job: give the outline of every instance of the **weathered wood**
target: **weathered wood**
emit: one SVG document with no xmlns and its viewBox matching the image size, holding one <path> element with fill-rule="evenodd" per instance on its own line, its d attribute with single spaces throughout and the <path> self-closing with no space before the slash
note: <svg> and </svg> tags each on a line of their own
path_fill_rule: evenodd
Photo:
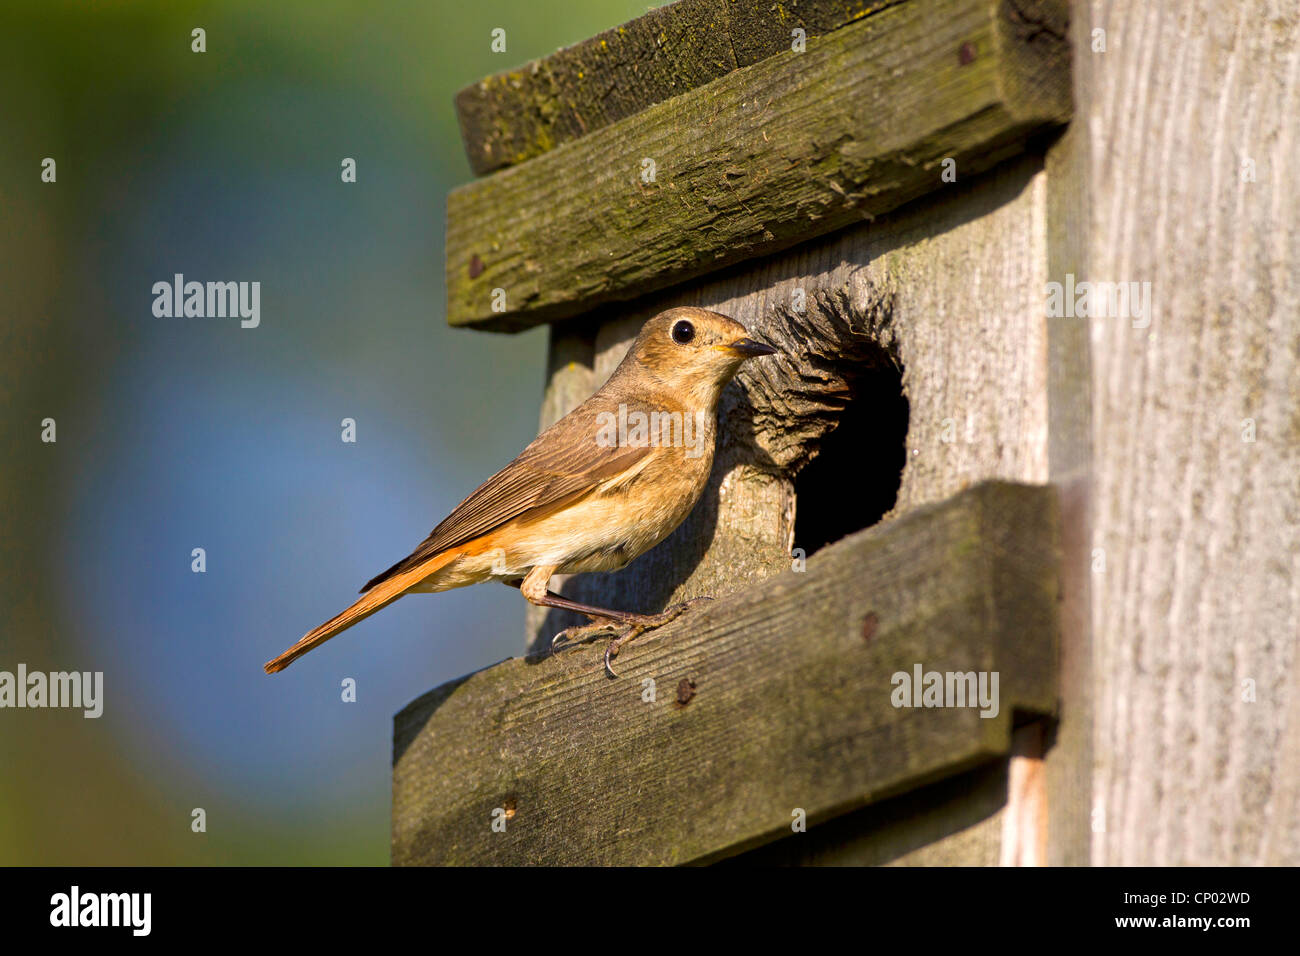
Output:
<svg viewBox="0 0 1300 956">
<path fill-rule="evenodd" d="M 1090 340 L 1087 322 L 1061 317 L 1046 320 L 1048 475 L 1058 491 L 1062 517 L 1061 716 L 1045 758 L 1048 813 L 1048 865 L 1082 866 L 1091 863 L 1093 826 L 1094 684 L 1090 611 L 1092 567 L 1091 484 L 1092 441 Z M 1047 268 L 1049 276 L 1087 275 L 1088 176 L 1084 154 L 1088 134 L 1074 123 L 1047 155 Z"/>
<path fill-rule="evenodd" d="M 679 0 L 548 56 L 494 75 L 459 91 L 455 103 L 463 141 L 471 168 L 480 175 L 524 161 L 745 66 L 792 47 L 794 28 L 803 29 L 808 38 L 823 35 L 899 0 Z"/>
<path fill-rule="evenodd" d="M 796 807 L 814 824 L 891 794 L 964 770 L 1008 751 L 1015 712 L 1051 713 L 1056 705 L 1057 514 L 1051 488 L 990 483 L 831 545 L 809 560 L 805 573 L 789 572 L 752 591 L 726 597 L 628 645 L 619 659 L 622 679 L 606 679 L 597 648 L 581 648 L 557 658 L 510 660 L 423 696 L 400 713 L 395 722 L 393 863 L 682 863 L 708 861 L 788 834 Z M 999 713 L 986 719 L 971 707 L 895 708 L 891 675 L 923 670 L 999 672 Z M 491 828 L 496 807 L 507 817 L 504 833 Z M 655 681 L 655 700 L 646 700 L 647 679 Z"/>
<path fill-rule="evenodd" d="M 1077 318 L 1091 339 L 1093 490 L 1091 596 L 1095 759 L 1092 862 L 1101 865 L 1295 865 L 1300 862 L 1300 419 L 1300 6 L 1293 2 L 1189 0 L 1178 4 L 1079 3 L 1075 42 L 1081 64 L 1078 163 L 1086 187 L 1079 280 L 1149 282 L 1154 315 L 1146 328 L 1120 316 Z"/>
<path fill-rule="evenodd" d="M 1008 773 L 1005 761 L 995 761 L 974 769 L 906 792 L 837 817 L 801 834 L 793 834 L 725 861 L 730 864 L 752 866 L 969 866 L 999 859 L 1000 823 L 1008 796 Z"/>
<path fill-rule="evenodd" d="M 1052 20 L 1022 12 L 1038 5 L 1000 0 L 945 0 L 888 8 L 810 44 L 806 53 L 779 53 L 529 161 L 453 191 L 448 200 L 447 276 L 450 323 L 514 330 L 657 289 L 881 214 L 943 185 L 943 159 L 954 159 L 959 178 L 973 175 L 1020 149 L 1033 132 L 1069 117 L 1068 52 L 1062 36 L 1046 26 Z M 656 163 L 655 182 L 639 180 L 643 157 Z M 493 297 L 504 295 L 504 312 L 493 311 Z"/>
</svg>

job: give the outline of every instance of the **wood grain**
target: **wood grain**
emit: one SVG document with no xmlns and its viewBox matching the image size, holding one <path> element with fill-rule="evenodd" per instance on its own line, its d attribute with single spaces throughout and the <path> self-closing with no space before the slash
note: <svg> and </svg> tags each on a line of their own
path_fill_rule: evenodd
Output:
<svg viewBox="0 0 1300 956">
<path fill-rule="evenodd" d="M 1151 282 L 1154 317 L 1146 329 L 1120 317 L 1072 320 L 1086 325 L 1092 344 L 1093 541 L 1106 563 L 1091 575 L 1095 773 L 1092 863 L 1107 865 L 1296 865 L 1300 860 L 1300 304 L 1300 9 L 1295 2 L 1080 3 L 1075 36 L 1082 108 L 1080 162 L 1089 196 L 1083 205 L 1087 279 Z M 1092 30 L 1105 30 L 1106 52 L 1092 52 Z M 1248 419 L 1254 422 L 1255 441 L 1244 441 Z"/>
<path fill-rule="evenodd" d="M 959 178 L 972 175 L 1019 151 L 1032 133 L 1069 118 L 1068 47 L 1049 19 L 1025 14 L 1041 5 L 1003 0 L 947 0 L 892 7 L 828 35 L 802 53 L 782 53 L 655 106 L 511 169 L 454 190 L 448 198 L 447 277 L 449 323 L 512 330 L 576 314 L 603 302 L 630 298 L 875 217 L 943 186 L 944 159 L 954 160 Z M 648 184 L 639 177 L 646 157 L 656 164 L 656 178 Z"/>
<path fill-rule="evenodd" d="M 1062 514 L 1061 716 L 1045 758 L 1048 812 L 1047 862 L 1051 865 L 1087 866 L 1092 857 L 1094 737 L 1094 674 L 1091 605 L 1092 564 L 1092 392 L 1090 343 L 1087 323 L 1076 319 L 1058 318 L 1046 320 L 1048 473 L 1059 494 Z M 1047 271 L 1050 276 L 1086 275 L 1089 240 L 1087 229 L 1089 193 L 1084 152 L 1087 132 L 1074 123 L 1047 154 Z"/>
<path fill-rule="evenodd" d="M 628 645 L 620 657 L 621 679 L 606 679 L 597 648 L 578 649 L 560 657 L 510 660 L 419 698 L 395 720 L 393 863 L 546 863 L 661 864 L 706 862 L 789 833 L 794 809 L 803 808 L 811 825 L 894 793 L 970 768 L 1008 751 L 1015 712 L 1052 713 L 1056 703 L 1057 514 L 1051 488 L 989 483 L 828 547 L 809 560 L 805 573 L 788 572 L 752 591 L 724 598 Z M 927 670 L 999 672 L 1000 713 L 985 719 L 972 707 L 896 708 L 890 675 L 919 665 Z M 504 833 L 490 826 L 497 807 L 507 816 Z M 655 699 L 645 699 L 648 678 L 656 683 Z"/>
<path fill-rule="evenodd" d="M 745 66 L 792 47 L 794 28 L 813 39 L 902 0 L 785 0 L 775 3 L 762 0 L 679 0 L 553 54 L 483 79 L 459 91 L 455 103 L 464 145 L 472 170 L 479 175 L 524 161 Z"/>
</svg>

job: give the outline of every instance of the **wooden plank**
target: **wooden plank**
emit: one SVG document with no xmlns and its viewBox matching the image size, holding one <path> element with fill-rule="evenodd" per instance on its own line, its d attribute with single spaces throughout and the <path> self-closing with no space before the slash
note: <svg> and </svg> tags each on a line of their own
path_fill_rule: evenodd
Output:
<svg viewBox="0 0 1300 956">
<path fill-rule="evenodd" d="M 1062 719 L 1056 727 L 1045 759 L 1048 796 L 1048 865 L 1085 866 L 1091 862 L 1093 817 L 1094 713 L 1095 694 L 1090 608 L 1093 567 L 1091 518 L 1092 414 L 1089 329 L 1086 322 L 1064 316 L 1047 319 L 1048 458 L 1050 480 L 1058 490 L 1062 521 L 1061 690 Z M 1090 275 L 1086 262 L 1091 180 L 1086 161 L 1088 133 L 1075 123 L 1047 153 L 1048 203 L 1048 277 L 1061 282 L 1066 274 Z M 1077 79 L 1095 66 L 1089 61 L 1076 74 Z"/>
<path fill-rule="evenodd" d="M 1000 821 L 1008 796 L 1008 772 L 1005 760 L 998 760 L 839 816 L 801 834 L 792 834 L 724 861 L 733 866 L 970 866 L 999 861 Z"/>
<path fill-rule="evenodd" d="M 807 39 L 823 35 L 900 0 L 678 0 L 601 34 L 520 67 L 498 73 L 459 91 L 455 101 L 462 137 L 471 168 L 479 175 L 520 163 L 640 111 L 779 52 L 792 49 L 794 28 L 804 29 Z"/>
<path fill-rule="evenodd" d="M 619 660 L 622 678 L 607 680 L 595 646 L 544 659 L 512 659 L 417 699 L 395 718 L 393 863 L 703 863 L 787 835 L 797 807 L 813 825 L 894 793 L 965 770 L 1008 752 L 1015 712 L 1052 713 L 1056 700 L 1057 517 L 1051 488 L 988 482 L 946 501 L 845 539 L 812 557 L 805 573 L 787 572 L 756 589 L 726 597 L 627 646 Z M 999 672 L 999 713 L 986 719 L 971 707 L 895 708 L 891 675 L 923 670 Z M 504 833 L 491 828 L 498 807 L 506 821 Z M 649 680 L 654 680 L 656 700 L 644 699 Z"/>
<path fill-rule="evenodd" d="M 970 176 L 1017 151 L 1034 131 L 1069 117 L 1068 54 L 1062 38 L 1019 10 L 1037 5 L 993 0 L 947 0 L 930 4 L 902 3 L 835 32 L 800 53 L 777 54 L 538 157 L 451 192 L 448 204 L 447 270 L 448 318 L 452 324 L 511 330 L 575 314 L 603 302 L 633 297 L 881 214 L 942 185 L 943 159 L 954 159 L 959 176 Z M 643 157 L 656 163 L 655 182 L 640 180 Z"/>
<path fill-rule="evenodd" d="M 1076 48 L 1089 65 L 1081 78 L 1078 164 L 1089 190 L 1080 208 L 1084 247 L 1075 280 L 1149 283 L 1150 320 L 1113 314 L 1054 320 L 1083 326 L 1091 340 L 1092 520 L 1091 604 L 1093 725 L 1092 864 L 1114 866 L 1294 866 L 1300 863 L 1300 420 L 1300 9 L 1294 2 L 1189 0 L 1178 4 L 1079 3 Z"/>
</svg>

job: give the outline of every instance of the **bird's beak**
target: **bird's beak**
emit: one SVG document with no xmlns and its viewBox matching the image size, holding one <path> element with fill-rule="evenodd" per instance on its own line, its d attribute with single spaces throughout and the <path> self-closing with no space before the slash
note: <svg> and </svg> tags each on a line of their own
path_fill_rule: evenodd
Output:
<svg viewBox="0 0 1300 956">
<path fill-rule="evenodd" d="M 747 358 L 773 354 L 778 350 L 749 338 L 745 337 L 721 347 L 727 352 Z"/>
</svg>

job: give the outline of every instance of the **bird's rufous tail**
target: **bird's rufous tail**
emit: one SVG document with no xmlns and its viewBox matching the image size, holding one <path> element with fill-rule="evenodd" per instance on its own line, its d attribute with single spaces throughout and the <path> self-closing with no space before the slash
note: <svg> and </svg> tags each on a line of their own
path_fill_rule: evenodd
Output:
<svg viewBox="0 0 1300 956">
<path fill-rule="evenodd" d="M 404 594 L 407 590 L 441 568 L 460 553 L 454 549 L 439 554 L 409 570 L 394 576 L 373 587 L 351 606 L 333 618 L 309 632 L 287 650 L 264 665 L 264 670 L 269 674 L 281 671 L 299 657 L 381 609 Z"/>
</svg>

